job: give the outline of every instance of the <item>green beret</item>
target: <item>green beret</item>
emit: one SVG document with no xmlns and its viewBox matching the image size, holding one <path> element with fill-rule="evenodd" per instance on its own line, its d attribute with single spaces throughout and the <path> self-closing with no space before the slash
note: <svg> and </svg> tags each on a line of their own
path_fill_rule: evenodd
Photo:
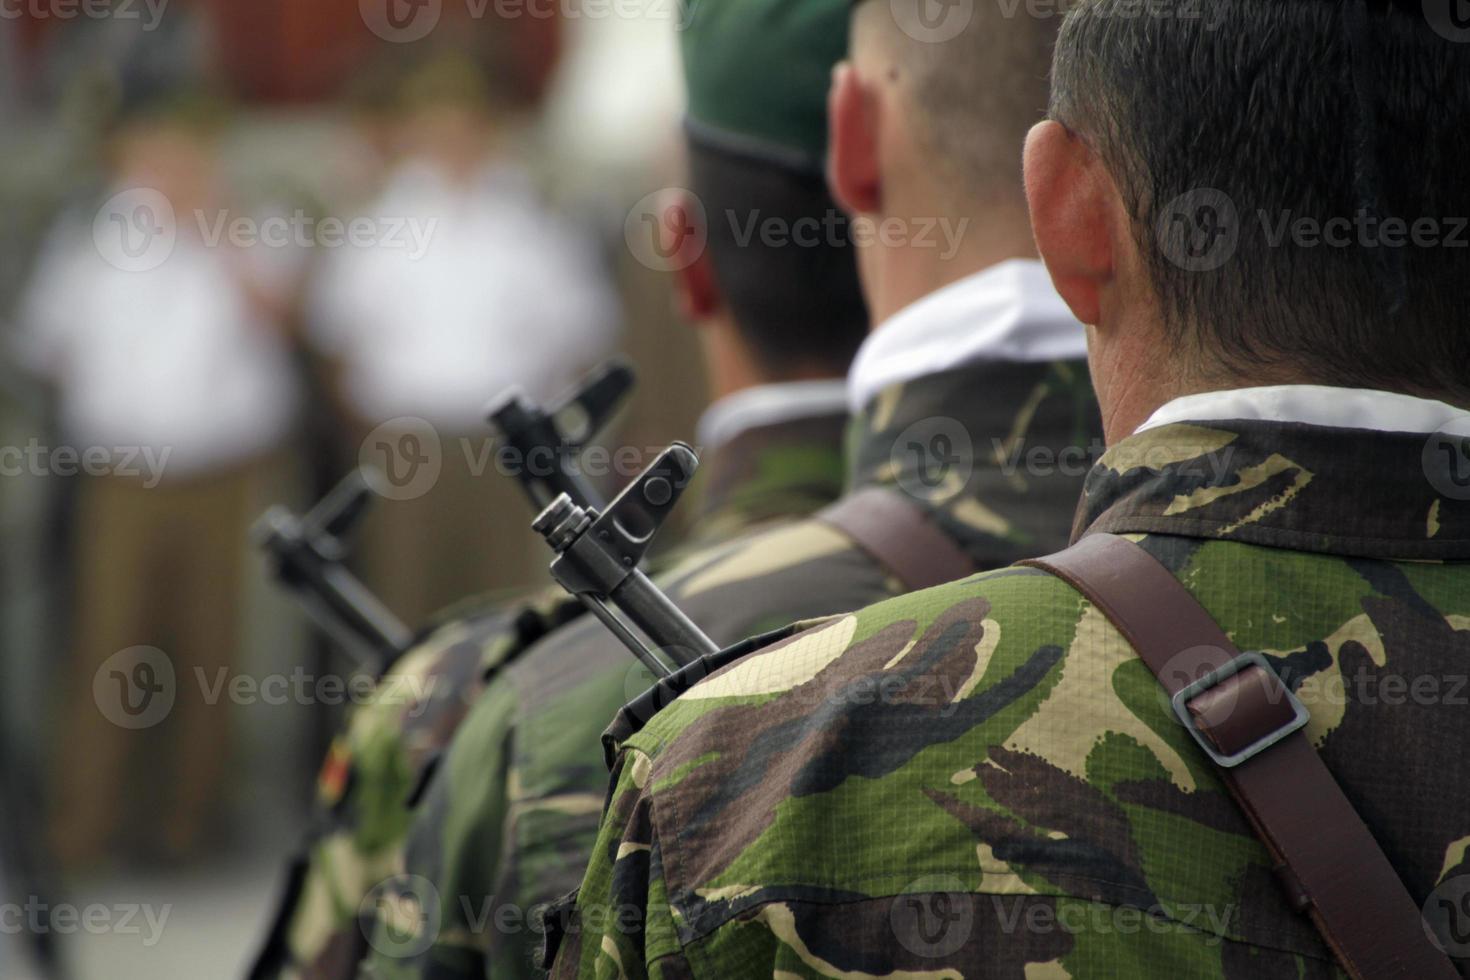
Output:
<svg viewBox="0 0 1470 980">
<path fill-rule="evenodd" d="M 822 172 L 827 144 L 826 98 L 833 68 L 847 53 L 851 0 L 688 0 L 681 41 L 688 93 L 687 129 L 692 140 L 804 171 Z"/>
</svg>

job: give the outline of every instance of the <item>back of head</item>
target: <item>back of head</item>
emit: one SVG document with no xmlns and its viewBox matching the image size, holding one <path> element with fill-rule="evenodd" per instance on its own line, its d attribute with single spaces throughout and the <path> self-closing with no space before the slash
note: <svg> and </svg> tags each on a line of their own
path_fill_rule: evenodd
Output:
<svg viewBox="0 0 1470 980">
<path fill-rule="evenodd" d="M 832 67 L 846 54 L 849 0 L 707 0 L 690 6 L 681 37 L 689 98 L 686 122 L 691 188 L 706 214 L 709 257 L 716 282 L 740 332 L 769 376 L 776 379 L 812 373 L 843 375 L 868 331 L 868 318 L 857 276 L 855 252 L 845 217 L 830 197 L 822 171 L 827 138 L 826 95 Z"/>
<path fill-rule="evenodd" d="M 931 0 L 861 0 L 854 14 L 854 50 L 861 46 L 884 61 L 904 85 L 911 131 L 949 215 L 983 214 L 985 207 L 1000 204 L 1024 208 L 1021 167 L 1022 149 L 1028 129 L 1045 116 L 1049 90 L 1048 79 L 1060 13 L 1033 17 L 1026 4 L 987 2 L 945 4 L 935 10 Z"/>
<path fill-rule="evenodd" d="M 1142 6 L 1129 0 L 1084 0 L 1065 23 L 1057 49 L 1052 116 L 1098 151 L 1120 190 L 1167 329 L 1205 374 L 1385 389 L 1470 403 L 1470 336 L 1460 304 L 1470 273 L 1470 186 L 1463 164 L 1470 156 L 1470 48 L 1420 2 L 1369 0 L 1163 0 Z"/>
<path fill-rule="evenodd" d="M 832 200 L 820 173 L 785 167 L 763 159 L 704 144 L 691 137 L 689 151 L 691 188 L 704 207 L 708 223 L 708 250 L 715 280 L 740 332 L 772 379 L 815 373 L 843 375 L 870 328 L 846 218 Z"/>
</svg>

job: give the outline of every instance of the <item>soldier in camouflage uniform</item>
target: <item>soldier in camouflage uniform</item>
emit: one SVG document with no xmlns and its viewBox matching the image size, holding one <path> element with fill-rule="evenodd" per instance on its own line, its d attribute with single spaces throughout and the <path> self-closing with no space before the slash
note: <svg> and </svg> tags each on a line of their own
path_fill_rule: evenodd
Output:
<svg viewBox="0 0 1470 980">
<path fill-rule="evenodd" d="M 1470 45 L 1452 43 L 1419 9 L 1370 12 L 1369 5 L 1219 0 L 1206 25 L 1180 0 L 1140 8 L 1123 0 L 1086 0 L 1065 22 L 1055 64 L 1052 118 L 1029 136 L 1025 166 L 1037 241 L 1062 294 L 1086 324 L 1110 448 L 1088 478 L 1077 533 L 1126 535 L 1168 570 L 1243 651 L 1260 651 L 1311 712 L 1306 733 L 1464 976 L 1470 976 L 1470 689 L 1470 333 L 1463 320 L 1465 253 L 1448 246 L 1310 248 L 1231 218 L 1226 252 L 1211 253 L 1225 204 L 1323 221 L 1364 211 L 1419 217 L 1470 214 L 1470 191 L 1459 165 L 1470 153 Z M 617 769 L 603 826 L 555 977 L 1247 978 L 1344 976 L 1311 922 L 1288 904 L 1269 857 L 1212 764 L 1174 715 L 1160 682 L 1110 620 L 1065 581 L 1028 566 L 997 571 L 874 606 L 745 657 L 692 687 L 639 731 L 635 719 L 614 732 Z M 860 83 L 879 113 L 902 112 L 918 52 L 893 28 L 887 3 L 866 0 L 855 10 L 853 76 L 838 78 L 834 111 Z M 1210 188 L 1209 207 L 1168 203 L 1196 188 Z"/>
<path fill-rule="evenodd" d="M 488 681 L 542 636 L 581 617 L 583 607 L 556 586 L 521 603 L 506 605 L 477 600 L 449 613 L 385 675 L 371 701 L 357 710 L 332 748 L 319 776 L 317 824 L 306 862 L 295 870 L 268 940 L 251 976 L 351 977 L 368 946 L 359 918 L 371 912 L 374 887 L 400 870 L 411 805 L 439 761 L 441 752 Z M 660 565 L 677 564 L 681 553 L 702 551 L 745 529 L 811 514 L 840 495 L 843 482 L 841 439 L 847 421 L 841 383 L 812 381 L 753 388 L 762 417 L 713 450 L 691 493 L 698 504 L 696 530 L 659 560 Z M 864 321 L 860 304 L 852 308 L 851 330 L 860 332 Z M 722 407 L 739 409 L 739 399 L 726 399 Z"/>
<path fill-rule="evenodd" d="M 841 495 L 845 474 L 841 441 L 848 421 L 843 375 L 869 326 L 851 249 L 826 247 L 765 256 L 786 264 L 787 283 L 770 279 L 759 262 L 725 255 L 733 246 L 711 233 L 708 250 L 686 220 L 697 211 L 688 197 L 673 195 L 658 225 L 678 233 L 651 254 L 668 256 L 685 313 L 700 327 L 712 388 L 719 396 L 701 420 L 696 440 L 708 457 L 689 494 L 697 504 L 691 533 L 655 561 L 658 567 L 677 565 L 685 555 L 706 553 L 742 532 L 808 516 Z M 369 947 L 374 908 L 402 871 L 410 811 L 439 765 L 442 750 L 487 685 L 543 636 L 582 617 L 583 607 L 557 586 L 510 606 L 477 599 L 449 612 L 386 675 L 371 702 L 358 710 L 330 752 L 319 777 L 317 825 L 308 855 L 292 870 L 286 893 L 251 977 L 343 978 L 353 976 Z M 788 222 L 825 217 L 832 205 L 820 186 L 797 193 L 763 188 L 759 172 L 745 184 L 771 215 Z M 820 105 L 813 103 L 776 117 L 773 124 L 802 128 L 804 112 L 820 124 Z M 592 751 L 610 708 L 581 748 Z"/>
<path fill-rule="evenodd" d="M 858 413 L 849 438 L 851 499 L 867 491 L 905 500 L 917 520 L 963 557 L 965 568 L 993 568 L 1065 544 L 1090 444 L 1101 430 L 1086 373 L 1082 329 L 1062 304 L 1033 254 L 1015 151 L 946 160 L 976 175 L 977 189 L 952 216 L 974 224 L 953 254 L 911 240 L 871 256 L 873 275 L 864 277 L 881 323 L 860 353 L 848 390 Z M 376 977 L 531 977 L 542 926 L 538 912 L 575 886 L 587 861 L 606 791 L 606 765 L 598 736 L 620 706 L 649 687 L 652 679 L 592 620 L 583 620 L 544 641 L 498 676 L 463 724 L 426 792 L 410 833 L 407 869 L 395 900 L 385 901 L 371 966 Z M 744 225 L 751 211 L 715 208 L 700 169 L 730 150 L 779 141 L 765 120 L 769 105 L 797 106 L 816 123 L 792 148 L 803 150 L 813 182 L 825 133 L 820 121 L 832 66 L 845 49 L 847 0 L 723 0 L 698 6 L 682 36 L 691 93 L 688 133 L 696 186 L 714 223 Z M 827 511 L 816 518 L 769 530 L 689 558 L 659 579 L 681 608 L 717 642 L 848 609 L 906 590 L 904 578 Z M 1017 144 L 1044 107 L 1049 46 L 1044 27 L 1031 32 L 1029 107 L 982 120 L 981 140 Z M 1025 463 L 1036 452 L 1065 460 L 1069 447 L 1077 457 L 1043 472 Z M 936 213 L 916 198 L 898 199 L 910 216 Z M 765 167 L 775 171 L 792 153 L 767 152 Z M 967 327 L 982 335 L 978 344 L 964 338 Z"/>
</svg>

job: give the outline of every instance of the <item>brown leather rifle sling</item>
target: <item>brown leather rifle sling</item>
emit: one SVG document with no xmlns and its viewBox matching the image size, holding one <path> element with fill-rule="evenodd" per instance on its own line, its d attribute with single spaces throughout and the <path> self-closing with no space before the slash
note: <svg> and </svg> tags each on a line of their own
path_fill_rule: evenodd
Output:
<svg viewBox="0 0 1470 980">
<path fill-rule="evenodd" d="M 1059 554 L 1021 563 L 1050 572 L 1076 588 L 1118 628 L 1170 694 L 1175 714 L 1208 756 L 1275 861 L 1290 904 L 1309 915 L 1346 971 L 1358 980 L 1460 980 L 1449 958 L 1431 942 L 1420 908 L 1302 730 L 1309 713 L 1260 653 L 1241 653 L 1198 602 L 1167 569 L 1136 544 L 1111 534 L 1094 534 Z"/>
<path fill-rule="evenodd" d="M 819 513 L 817 518 L 852 539 L 860 548 L 897 578 L 908 591 L 918 591 L 970 576 L 978 570 L 972 558 L 922 510 L 900 490 L 881 487 L 869 487 L 853 492 Z"/>
</svg>

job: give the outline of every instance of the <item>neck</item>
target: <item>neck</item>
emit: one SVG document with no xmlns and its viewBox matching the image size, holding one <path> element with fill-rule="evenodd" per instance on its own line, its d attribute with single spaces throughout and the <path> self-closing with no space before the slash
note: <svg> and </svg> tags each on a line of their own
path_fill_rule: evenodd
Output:
<svg viewBox="0 0 1470 980">
<path fill-rule="evenodd" d="M 755 387 L 784 382 L 840 379 L 841 375 L 824 366 L 801 362 L 783 364 L 780 373 L 768 370 L 744 340 L 733 322 L 721 320 L 703 325 L 702 338 L 710 401 L 715 401 Z"/>
<path fill-rule="evenodd" d="M 979 216 L 906 221 L 907 240 L 895 245 L 884 244 L 882 230 L 892 217 L 859 218 L 871 222 L 873 243 L 860 256 L 872 322 L 878 328 L 903 309 L 946 286 L 1008 260 L 1038 257 L 1027 216 L 1008 213 L 1010 209 L 998 208 Z"/>
<path fill-rule="evenodd" d="M 1130 436 L 1159 408 L 1178 397 L 1206 390 L 1219 390 L 1178 383 L 1178 376 L 1145 362 L 1136 362 L 1132 370 L 1121 372 L 1093 371 L 1102 417 L 1106 445 L 1111 446 Z M 1097 366 L 1099 357 L 1094 353 L 1093 362 Z M 1088 327 L 1090 339 L 1093 328 Z"/>
<path fill-rule="evenodd" d="M 715 401 L 763 383 L 765 379 L 748 347 L 742 343 L 732 323 L 718 321 L 703 324 L 700 332 L 710 399 Z"/>
<path fill-rule="evenodd" d="M 1162 406 L 1185 395 L 1257 385 L 1292 383 L 1298 379 L 1282 377 L 1264 367 L 1249 381 L 1224 370 L 1204 371 L 1203 358 L 1183 343 L 1158 314 L 1151 298 L 1115 289 L 1101 297 L 1100 326 L 1086 326 L 1090 367 L 1102 416 L 1105 441 L 1110 447 L 1129 437 Z"/>
<path fill-rule="evenodd" d="M 1129 314 L 1123 302 L 1109 297 L 1102 305 L 1101 327 L 1087 326 L 1090 367 L 1102 415 L 1105 441 L 1110 447 L 1133 435 L 1158 410 L 1175 399 L 1192 395 L 1268 386 L 1331 384 L 1285 365 L 1259 364 L 1247 375 L 1214 361 L 1181 341 L 1154 313 Z"/>
</svg>

